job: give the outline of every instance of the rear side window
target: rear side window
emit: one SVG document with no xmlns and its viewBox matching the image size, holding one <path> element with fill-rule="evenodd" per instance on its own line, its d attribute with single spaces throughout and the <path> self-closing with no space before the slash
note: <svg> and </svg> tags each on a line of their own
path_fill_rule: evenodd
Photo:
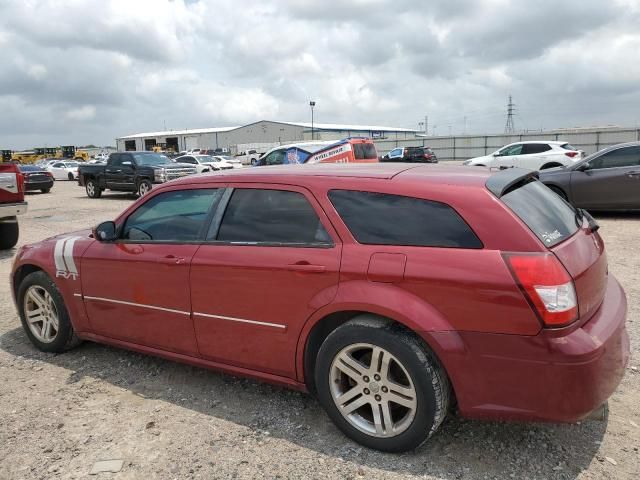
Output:
<svg viewBox="0 0 640 480">
<path fill-rule="evenodd" d="M 351 146 L 353 146 L 355 158 L 359 160 L 366 159 L 377 159 L 377 152 L 373 143 L 356 143 Z"/>
<path fill-rule="evenodd" d="M 532 181 L 502 196 L 501 199 L 534 233 L 547 247 L 552 247 L 573 235 L 578 229 L 575 210 L 565 201 L 539 181 Z"/>
<path fill-rule="evenodd" d="M 540 153 L 551 150 L 551 147 L 547 144 L 524 144 L 523 147 L 522 154 L 533 154 Z"/>
<path fill-rule="evenodd" d="M 562 145 L 561 144 L 561 148 L 572 151 L 577 151 L 577 149 L 570 144 L 566 143 Z"/>
<path fill-rule="evenodd" d="M 333 190 L 328 193 L 331 202 L 357 241 L 363 244 L 437 247 L 482 248 L 482 243 L 471 229 L 454 209 L 444 203 L 397 195 L 359 191 Z"/>
<path fill-rule="evenodd" d="M 219 231 L 217 241 L 243 243 L 306 245 L 320 244 L 325 245 L 332 244 L 331 239 L 321 223 L 318 216 L 310 203 L 301 193 L 289 191 L 261 189 L 235 189 L 225 212 Z"/>
</svg>

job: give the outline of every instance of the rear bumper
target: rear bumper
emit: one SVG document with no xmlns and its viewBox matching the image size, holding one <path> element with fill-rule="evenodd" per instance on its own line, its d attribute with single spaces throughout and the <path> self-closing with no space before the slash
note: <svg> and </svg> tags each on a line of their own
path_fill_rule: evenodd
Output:
<svg viewBox="0 0 640 480">
<path fill-rule="evenodd" d="M 31 182 L 25 183 L 25 190 L 27 191 L 42 190 L 40 189 L 52 188 L 54 184 L 54 181 L 55 180 L 51 179 L 46 181 Z"/>
<path fill-rule="evenodd" d="M 18 202 L 16 203 L 4 204 L 0 204 L 0 220 L 7 217 L 12 217 L 26 213 L 27 209 L 27 202 Z"/>
<path fill-rule="evenodd" d="M 610 276 L 604 301 L 592 318 L 579 328 L 567 328 L 566 332 L 545 330 L 533 337 L 480 333 L 439 333 L 425 336 L 427 340 L 435 341 L 435 348 L 451 377 L 461 413 L 465 416 L 476 418 L 562 422 L 574 422 L 584 418 L 608 400 L 622 380 L 629 357 L 629 338 L 625 326 L 627 307 L 625 294 L 616 279 Z M 458 335 L 457 339 L 447 338 L 450 334 Z"/>
</svg>

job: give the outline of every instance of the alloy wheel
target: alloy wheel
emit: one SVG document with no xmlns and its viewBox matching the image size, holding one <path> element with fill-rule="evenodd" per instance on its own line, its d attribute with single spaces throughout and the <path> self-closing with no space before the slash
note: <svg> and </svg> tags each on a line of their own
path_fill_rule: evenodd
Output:
<svg viewBox="0 0 640 480">
<path fill-rule="evenodd" d="M 417 406 L 417 393 L 411 378 L 399 359 L 386 350 L 378 346 L 366 343 L 357 343 L 343 348 L 335 357 L 331 365 L 329 382 L 332 397 L 338 409 L 345 419 L 355 428 L 371 436 L 387 438 L 397 436 L 409 428 L 416 414 Z"/>
<path fill-rule="evenodd" d="M 24 313 L 26 321 L 32 334 L 40 341 L 44 343 L 50 343 L 54 341 L 59 331 L 59 318 L 57 309 L 54 300 L 47 290 L 38 285 L 32 285 L 26 292 L 24 298 Z"/>
</svg>

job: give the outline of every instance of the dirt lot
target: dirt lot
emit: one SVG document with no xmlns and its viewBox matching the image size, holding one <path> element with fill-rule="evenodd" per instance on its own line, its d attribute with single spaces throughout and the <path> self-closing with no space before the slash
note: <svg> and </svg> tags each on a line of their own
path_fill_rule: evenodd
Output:
<svg viewBox="0 0 640 480">
<path fill-rule="evenodd" d="M 336 430 L 313 397 L 88 342 L 64 355 L 42 354 L 32 347 L 23 333 L 9 293 L 8 277 L 14 252 L 0 252 L 0 378 L 0 479 L 87 478 L 96 460 L 122 459 L 125 463 L 120 473 L 100 473 L 96 478 L 132 479 L 217 478 L 330 478 L 527 479 L 567 478 L 592 479 L 636 479 L 640 477 L 640 264 L 640 215 L 600 215 L 601 231 L 607 243 L 611 272 L 619 278 L 629 294 L 629 327 L 634 355 L 622 385 L 609 402 L 610 412 L 607 422 L 589 421 L 574 425 L 505 424 L 470 421 L 451 416 L 432 440 L 417 452 L 401 455 L 382 454 L 359 447 Z M 59 233 L 84 228 L 116 216 L 134 198 L 110 193 L 98 200 L 87 199 L 82 189 L 69 182 L 57 182 L 51 194 L 29 194 L 30 212 L 22 219 L 20 244 L 34 242 Z"/>
</svg>

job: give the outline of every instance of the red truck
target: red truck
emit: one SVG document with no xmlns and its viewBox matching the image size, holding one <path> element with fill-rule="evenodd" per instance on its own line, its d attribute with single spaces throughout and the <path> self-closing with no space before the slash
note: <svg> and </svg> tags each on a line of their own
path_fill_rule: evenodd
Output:
<svg viewBox="0 0 640 480">
<path fill-rule="evenodd" d="M 11 163 L 0 163 L 0 250 L 14 247 L 17 243 L 19 235 L 19 228 L 17 219 L 17 215 L 25 213 L 27 209 L 27 204 L 24 198 L 24 178 L 19 169 L 18 165 Z"/>
</svg>

